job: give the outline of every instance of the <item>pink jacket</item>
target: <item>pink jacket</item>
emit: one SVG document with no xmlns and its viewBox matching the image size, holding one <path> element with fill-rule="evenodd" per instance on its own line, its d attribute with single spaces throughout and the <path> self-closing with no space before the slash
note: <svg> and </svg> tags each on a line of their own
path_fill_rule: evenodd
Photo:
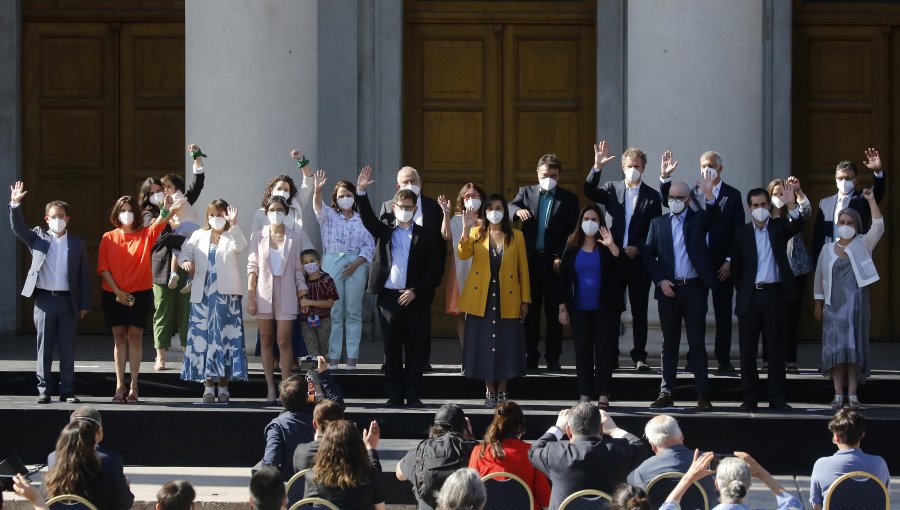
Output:
<svg viewBox="0 0 900 510">
<path fill-rule="evenodd" d="M 281 284 L 281 294 L 275 298 L 279 310 L 273 310 L 273 277 L 269 263 L 270 243 L 270 228 L 264 228 L 260 231 L 252 233 L 249 245 L 248 274 L 257 274 L 257 312 L 264 314 L 299 314 L 299 299 L 297 295 L 298 291 L 307 289 L 300 255 L 304 248 L 301 238 L 295 231 L 285 230 L 285 262 Z"/>
</svg>

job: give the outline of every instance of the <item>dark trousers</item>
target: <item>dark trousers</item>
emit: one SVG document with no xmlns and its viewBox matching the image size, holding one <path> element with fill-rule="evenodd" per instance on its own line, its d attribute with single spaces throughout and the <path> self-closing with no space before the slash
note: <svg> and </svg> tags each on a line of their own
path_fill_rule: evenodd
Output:
<svg viewBox="0 0 900 510">
<path fill-rule="evenodd" d="M 401 306 L 397 301 L 401 293 L 399 290 L 382 289 L 377 298 L 378 320 L 384 347 L 385 361 L 385 377 L 389 399 L 400 402 L 404 397 L 410 400 L 420 399 L 419 389 L 424 368 L 425 320 L 427 303 L 417 297 L 413 302 L 406 306 Z"/>
<path fill-rule="evenodd" d="M 714 312 L 716 327 L 715 345 L 714 352 L 719 365 L 727 365 L 730 361 L 730 354 L 732 342 L 732 330 L 734 310 L 734 286 L 732 278 L 728 278 L 727 280 L 719 282 L 719 286 L 712 291 Z"/>
<path fill-rule="evenodd" d="M 708 289 L 698 282 L 675 286 L 676 297 L 672 298 L 662 296 L 657 299 L 658 309 L 663 337 L 661 360 L 662 372 L 661 391 L 670 393 L 674 390 L 677 374 L 677 366 L 681 337 L 682 321 L 685 326 L 689 348 L 688 361 L 694 374 L 695 390 L 698 395 L 709 393 L 707 356 L 705 342 Z"/>
<path fill-rule="evenodd" d="M 784 346 L 788 304 L 780 287 L 761 290 L 754 290 L 747 310 L 738 317 L 742 390 L 745 401 L 756 402 L 759 379 L 756 363 L 758 351 L 758 343 L 761 333 L 763 344 L 767 346 L 770 358 L 766 395 L 770 402 L 780 403 L 785 401 L 784 391 L 785 383 L 785 365 Z"/>
<path fill-rule="evenodd" d="M 36 375 L 38 380 L 37 388 L 39 393 L 52 393 L 56 385 L 52 379 L 53 348 L 58 350 L 60 364 L 59 391 L 60 395 L 74 394 L 74 341 L 78 320 L 72 309 L 69 293 L 56 295 L 37 289 L 34 293 L 35 303 L 33 315 L 36 329 L 37 353 Z"/>
<path fill-rule="evenodd" d="M 423 363 L 426 365 L 430 365 L 430 359 L 432 347 L 432 328 L 431 313 L 436 293 L 436 289 L 432 288 L 427 291 L 427 295 L 423 296 L 423 302 L 425 302 L 427 307 L 426 313 L 424 314 L 425 324 L 425 334 L 423 348 Z"/>
<path fill-rule="evenodd" d="M 649 293 L 652 282 L 645 269 L 640 255 L 632 259 L 628 259 L 627 255 L 622 255 L 627 261 L 619 270 L 622 274 L 622 282 L 627 288 L 629 304 L 632 318 L 633 347 L 630 353 L 633 362 L 642 361 L 646 362 L 647 356 L 646 348 L 647 340 L 647 314 L 649 302 Z M 617 356 L 619 351 L 617 340 L 616 348 Z"/>
<path fill-rule="evenodd" d="M 561 353 L 562 326 L 559 322 L 558 317 L 559 300 L 557 286 L 557 273 L 553 270 L 552 262 L 545 263 L 543 253 L 535 252 L 531 258 L 529 265 L 531 293 L 531 302 L 525 324 L 528 366 L 536 368 L 540 355 L 539 346 L 541 329 L 540 324 L 541 318 L 540 311 L 543 303 L 546 323 L 546 332 L 545 359 L 548 364 L 558 363 Z"/>
<path fill-rule="evenodd" d="M 801 315 L 801 310 L 802 296 L 806 286 L 808 275 L 802 274 L 794 277 L 800 295 L 797 300 L 788 303 L 787 332 L 785 336 L 785 363 L 797 363 L 797 349 L 799 334 L 799 326 Z M 764 362 L 769 362 L 767 345 L 763 344 L 763 349 L 762 358 Z"/>
<path fill-rule="evenodd" d="M 601 395 L 609 396 L 611 392 L 612 374 L 616 359 L 616 343 L 618 336 L 621 311 L 595 310 L 587 311 L 573 310 L 570 315 L 574 338 L 575 361 L 579 395 L 595 398 Z"/>
</svg>

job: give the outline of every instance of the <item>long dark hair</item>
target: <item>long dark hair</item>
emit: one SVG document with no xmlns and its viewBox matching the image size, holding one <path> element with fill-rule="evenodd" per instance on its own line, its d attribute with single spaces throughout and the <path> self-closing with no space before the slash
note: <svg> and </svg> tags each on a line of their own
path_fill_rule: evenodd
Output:
<svg viewBox="0 0 900 510">
<path fill-rule="evenodd" d="M 150 197 L 153 193 L 150 192 L 151 187 L 154 185 L 162 186 L 162 182 L 159 178 L 151 177 L 143 181 L 139 189 L 138 198 L 141 213 L 149 211 L 154 218 L 159 215 L 159 207 L 150 202 Z"/>
<path fill-rule="evenodd" d="M 517 436 L 523 433 L 525 429 L 525 417 L 520 407 L 515 402 L 509 401 L 504 401 L 496 406 L 494 417 L 485 434 L 481 450 L 478 457 L 482 459 L 489 448 L 493 450 L 493 455 L 495 459 L 503 459 L 505 455 L 502 444 L 502 440 L 511 436 Z"/>
<path fill-rule="evenodd" d="M 97 426 L 91 420 L 73 420 L 65 426 L 58 438 L 55 451 L 56 461 L 45 478 L 45 484 L 48 496 L 52 497 L 65 494 L 73 494 L 89 498 L 88 488 L 100 470 L 100 462 L 96 450 L 96 438 Z"/>
<path fill-rule="evenodd" d="M 124 205 L 127 204 L 131 206 L 131 211 L 134 215 L 134 221 L 131 226 L 133 233 L 143 228 L 143 222 L 140 217 L 141 211 L 138 207 L 138 202 L 136 198 L 130 195 L 126 195 L 119 198 L 110 211 L 109 220 L 112 225 L 117 228 L 123 227 L 118 218 L 119 213 L 122 211 Z"/>
<path fill-rule="evenodd" d="M 328 487 L 337 487 L 341 489 L 345 489 L 362 485 L 367 480 L 371 467 L 366 448 L 361 435 L 355 423 L 347 420 L 338 420 L 329 423 L 325 428 L 318 451 L 314 459 L 313 478 L 316 483 Z"/>
<path fill-rule="evenodd" d="M 509 216 L 508 209 L 508 204 L 505 198 L 501 195 L 496 193 L 490 195 L 483 201 L 479 210 L 479 214 L 480 218 L 486 218 L 487 207 L 497 201 L 501 202 L 503 216 L 500 223 L 501 230 L 505 235 L 505 246 L 509 246 L 511 244 L 513 237 L 513 230 Z M 481 234 L 486 236 L 489 229 L 490 222 L 486 221 L 485 226 Z"/>
<path fill-rule="evenodd" d="M 579 214 L 579 218 L 572 233 L 567 239 L 566 246 L 570 248 L 582 247 L 585 239 L 585 234 L 580 224 L 584 221 L 584 215 L 589 211 L 593 211 L 598 215 L 600 227 L 606 227 L 605 216 L 598 204 L 590 203 L 584 207 Z M 595 240 L 599 243 L 600 239 L 601 239 L 599 229 L 595 236 Z"/>
<path fill-rule="evenodd" d="M 272 191 L 276 183 L 282 181 L 287 182 L 290 188 L 288 199 L 285 201 L 289 204 L 295 197 L 297 193 L 297 188 L 292 178 L 287 175 L 277 175 L 267 184 L 261 203 L 263 208 L 267 208 L 269 200 L 272 196 Z"/>
</svg>

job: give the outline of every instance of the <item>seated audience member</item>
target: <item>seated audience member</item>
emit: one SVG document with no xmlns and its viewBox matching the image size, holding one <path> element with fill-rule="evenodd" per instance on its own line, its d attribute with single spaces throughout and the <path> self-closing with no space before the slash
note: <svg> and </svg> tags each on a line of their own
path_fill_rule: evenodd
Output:
<svg viewBox="0 0 900 510">
<path fill-rule="evenodd" d="M 694 452 L 685 446 L 683 434 L 676 420 L 669 415 L 658 415 L 648 421 L 645 427 L 645 436 L 655 455 L 649 458 L 628 475 L 627 482 L 645 490 L 649 482 L 659 475 L 668 472 L 678 472 L 685 473 L 690 467 L 693 461 Z M 717 494 L 712 478 L 706 477 L 699 482 L 710 498 Z"/>
<path fill-rule="evenodd" d="M 534 497 L 535 510 L 549 505 L 550 493 L 549 481 L 546 476 L 532 466 L 528 459 L 529 443 L 520 440 L 525 431 L 525 420 L 521 407 L 511 401 L 504 401 L 496 406 L 493 419 L 485 434 L 483 442 L 475 447 L 469 460 L 469 467 L 476 470 L 482 476 L 495 472 L 509 472 L 521 478 L 529 487 Z"/>
<path fill-rule="evenodd" d="M 483 510 L 487 501 L 486 491 L 478 473 L 474 470 L 464 468 L 453 472 L 446 480 L 437 497 L 438 505 L 436 510 Z"/>
<path fill-rule="evenodd" d="M 642 488 L 626 483 L 622 483 L 617 486 L 611 497 L 610 510 L 651 510 L 651 504 L 649 498 Z"/>
<path fill-rule="evenodd" d="M 176 480 L 165 483 L 157 493 L 157 502 L 155 510 L 192 510 L 194 507 L 194 502 L 196 495 L 195 491 L 190 482 L 183 480 Z"/>
<path fill-rule="evenodd" d="M 45 500 L 36 487 L 32 485 L 30 481 L 22 475 L 18 474 L 13 479 L 13 490 L 18 496 L 22 497 L 31 502 L 35 510 L 49 510 Z M 2 502 L 2 497 L 0 497 L 0 502 Z"/>
<path fill-rule="evenodd" d="M 101 470 L 99 457 L 96 451 L 96 440 L 98 425 L 92 421 L 77 419 L 68 423 L 60 433 L 56 446 L 54 463 L 49 469 L 44 478 L 44 489 L 48 498 L 63 495 L 76 495 L 87 499 L 99 510 L 116 510 L 130 508 L 114 500 L 116 481 L 112 474 Z"/>
<path fill-rule="evenodd" d="M 134 496 L 131 492 L 128 481 L 124 474 L 122 458 L 118 454 L 99 447 L 104 437 L 104 430 L 100 412 L 92 406 L 81 406 L 70 415 L 70 423 L 79 422 L 86 422 L 92 424 L 95 428 L 95 437 L 96 451 L 100 464 L 100 471 L 107 474 L 114 482 L 111 492 L 108 496 L 114 508 L 130 508 L 134 501 Z M 57 458 L 56 451 L 49 453 L 47 463 L 49 469 L 55 465 Z"/>
<path fill-rule="evenodd" d="M 305 477 L 305 490 L 304 497 L 318 497 L 329 501 L 342 510 L 385 510 L 385 505 L 381 482 L 381 466 L 376 449 L 381 434 L 376 422 L 372 421 L 369 429 L 361 434 L 353 421 L 339 420 L 328 424 L 324 431 L 311 473 Z"/>
<path fill-rule="evenodd" d="M 313 441 L 314 431 L 312 424 L 312 414 L 315 403 L 315 384 L 304 375 L 292 375 L 280 383 L 279 391 L 285 410 L 272 420 L 265 428 L 266 446 L 261 465 L 273 466 L 279 469 L 283 480 L 289 480 L 293 473 L 293 456 L 299 444 Z M 318 368 L 319 380 L 326 398 L 343 407 L 343 399 L 342 394 L 327 369 L 327 362 L 323 356 L 318 356 Z"/>
<path fill-rule="evenodd" d="M 413 492 L 418 504 L 418 510 L 434 510 L 437 506 L 437 496 L 448 477 L 457 470 L 467 466 L 472 451 L 477 442 L 473 440 L 471 426 L 462 409 L 457 404 L 445 404 L 436 412 L 429 438 L 420 442 L 415 449 L 409 451 L 397 465 L 396 474 L 398 480 L 412 482 Z"/>
<path fill-rule="evenodd" d="M 252 510 L 280 510 L 285 507 L 287 501 L 285 485 L 279 470 L 272 466 L 264 466 L 253 474 L 250 481 L 250 506 Z"/>
<path fill-rule="evenodd" d="M 777 510 L 802 510 L 803 506 L 797 498 L 791 495 L 757 462 L 749 454 L 742 452 L 734 452 L 735 457 L 727 457 L 721 460 L 715 470 L 710 470 L 710 464 L 716 456 L 711 451 L 700 455 L 698 450 L 695 454 L 695 459 L 685 475 L 672 491 L 659 510 L 680 510 L 679 502 L 692 483 L 715 473 L 715 485 L 718 491 L 720 503 L 711 510 L 750 510 L 744 503 L 744 499 L 748 493 L 751 485 L 751 476 L 761 480 L 777 498 Z"/>
<path fill-rule="evenodd" d="M 550 508 L 557 509 L 562 501 L 569 495 L 582 489 L 593 489 L 611 493 L 617 484 L 625 481 L 628 473 L 639 465 L 650 453 L 644 442 L 616 425 L 608 414 L 587 402 L 583 402 L 570 409 L 564 409 L 559 414 L 556 425 L 552 427 L 532 445 L 529 451 L 529 459 L 534 466 L 548 476 L 552 486 Z M 565 435 L 569 438 L 569 443 L 560 442 Z"/>
<path fill-rule="evenodd" d="M 342 405 L 330 400 L 322 400 L 316 404 L 313 413 L 313 417 L 312 426 L 315 432 L 312 441 L 299 444 L 294 453 L 293 459 L 294 471 L 295 473 L 313 466 L 313 462 L 316 454 L 318 453 L 321 436 L 328 424 L 335 421 L 344 419 L 344 409 Z"/>
<path fill-rule="evenodd" d="M 860 446 L 861 441 L 865 435 L 865 418 L 855 410 L 843 409 L 836 413 L 829 422 L 828 427 L 832 434 L 832 442 L 837 445 L 838 450 L 831 456 L 819 458 L 814 465 L 810 481 L 810 502 L 816 510 L 822 509 L 826 493 L 833 482 L 842 475 L 854 471 L 866 471 L 878 477 L 888 488 L 890 483 L 890 475 L 886 462 L 882 457 L 864 453 Z"/>
</svg>

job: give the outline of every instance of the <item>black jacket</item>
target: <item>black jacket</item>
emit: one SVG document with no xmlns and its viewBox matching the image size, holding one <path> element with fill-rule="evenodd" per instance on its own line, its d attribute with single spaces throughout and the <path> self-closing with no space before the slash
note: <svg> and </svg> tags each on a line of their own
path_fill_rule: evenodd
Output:
<svg viewBox="0 0 900 510">
<path fill-rule="evenodd" d="M 621 280 L 616 273 L 620 270 L 620 257 L 624 256 L 620 248 L 619 257 L 613 256 L 609 249 L 598 244 L 592 254 L 600 257 L 601 270 L 600 303 L 604 310 L 617 311 L 621 312 L 625 310 L 624 291 L 620 284 Z M 570 314 L 575 308 L 575 285 L 578 277 L 575 265 L 577 255 L 581 247 L 568 247 L 564 250 L 558 278 L 559 295 L 566 304 Z"/>
<path fill-rule="evenodd" d="M 170 275 L 172 251 L 180 249 L 182 245 L 186 240 L 185 236 L 175 234 L 168 223 L 152 248 L 151 259 L 152 278 L 154 284 L 167 284 Z M 205 173 L 194 174 L 194 181 L 185 194 L 186 200 L 192 205 L 197 201 L 205 183 Z M 142 211 L 143 223 L 145 227 L 149 226 L 159 214 L 159 208 L 151 205 Z M 204 212 L 200 217 L 206 216 Z"/>
<path fill-rule="evenodd" d="M 718 266 L 713 263 L 710 247 L 706 243 L 706 234 L 719 218 L 719 207 L 712 203 L 705 210 L 694 210 L 689 208 L 683 212 L 685 216 L 682 225 L 687 255 L 692 265 L 705 286 L 710 289 L 715 289 L 718 284 L 717 276 Z M 672 218 L 670 213 L 656 218 L 652 221 L 643 252 L 643 262 L 648 273 L 656 286 L 655 297 L 659 299 L 664 296 L 658 284 L 663 280 L 675 281 L 676 262 L 671 224 Z"/>
<path fill-rule="evenodd" d="M 441 230 L 443 219 L 443 211 L 435 199 L 421 194 L 420 198 L 422 209 L 422 228 L 431 235 L 437 251 L 439 263 L 436 279 L 435 287 L 439 286 L 442 280 L 447 256 L 447 242 L 443 237 Z M 384 225 L 393 226 L 396 219 L 393 214 L 392 207 L 393 200 L 389 200 L 382 203 L 381 209 L 379 213 L 379 218 Z"/>
<path fill-rule="evenodd" d="M 97 448 L 97 453 L 100 460 L 100 472 L 90 485 L 87 498 L 100 510 L 125 510 L 131 508 L 134 502 L 134 496 L 131 492 L 126 478 L 124 474 L 122 458 L 116 453 Z M 47 464 L 49 469 L 56 463 L 55 452 L 51 452 L 48 456 Z"/>
<path fill-rule="evenodd" d="M 837 199 L 837 193 L 820 200 L 814 226 L 812 260 L 817 260 L 822 247 L 828 242 L 832 241 L 834 226 L 833 222 L 834 210 Z M 871 211 L 868 203 L 861 191 L 854 189 L 847 207 L 856 210 L 860 215 L 863 225 L 858 228 L 858 233 L 862 234 L 867 232 L 871 225 Z M 873 193 L 876 201 L 879 205 L 885 194 L 885 173 L 881 178 L 875 177 L 873 181 Z"/>
<path fill-rule="evenodd" d="M 624 248 L 625 223 L 626 217 L 625 194 L 626 185 L 623 180 L 600 183 L 602 171 L 596 171 L 584 184 L 583 193 L 590 199 L 603 206 L 613 219 L 610 230 L 617 245 Z M 635 247 L 640 251 L 644 247 L 651 220 L 662 215 L 661 197 L 659 192 L 642 182 L 639 187 L 638 198 L 629 226 L 629 236 L 628 245 Z"/>
<path fill-rule="evenodd" d="M 556 187 L 544 238 L 544 262 L 551 263 L 556 258 L 561 258 L 565 249 L 566 241 L 576 226 L 579 214 L 579 201 L 576 194 L 560 187 Z M 530 260 L 535 249 L 538 227 L 538 221 L 541 189 L 539 185 L 519 187 L 516 197 L 509 204 L 518 208 L 528 210 L 531 214 L 531 218 L 521 223 L 526 249 Z"/>
<path fill-rule="evenodd" d="M 738 190 L 722 182 L 716 202 L 720 211 L 718 220 L 709 228 L 709 246 L 713 262 L 717 271 L 724 262 L 729 253 L 735 231 L 746 223 L 742 196 Z M 700 203 L 706 201 L 703 194 L 696 186 L 691 190 L 692 197 L 691 208 L 695 210 L 702 210 Z M 660 190 L 663 200 L 662 204 L 667 207 L 668 196 L 672 181 L 661 183 Z"/>
</svg>

